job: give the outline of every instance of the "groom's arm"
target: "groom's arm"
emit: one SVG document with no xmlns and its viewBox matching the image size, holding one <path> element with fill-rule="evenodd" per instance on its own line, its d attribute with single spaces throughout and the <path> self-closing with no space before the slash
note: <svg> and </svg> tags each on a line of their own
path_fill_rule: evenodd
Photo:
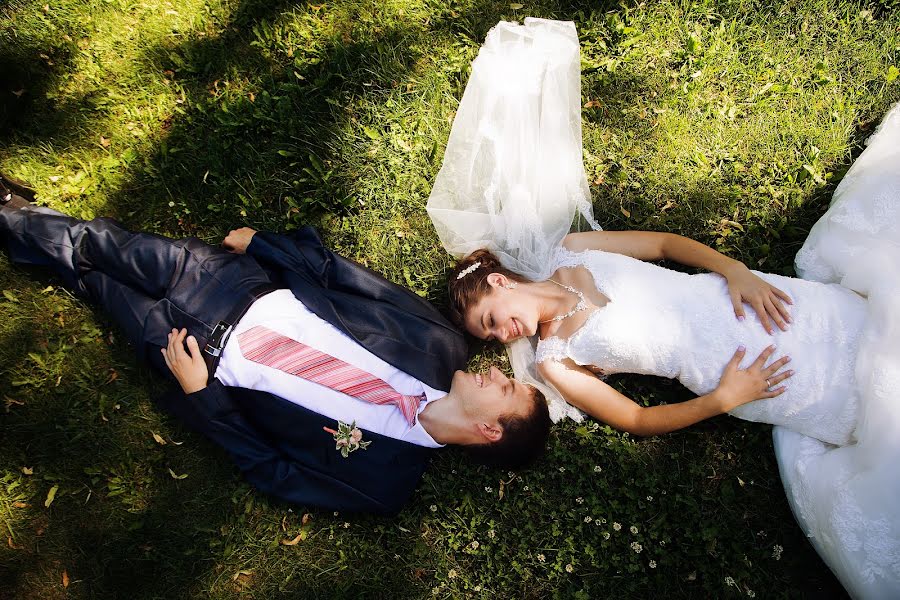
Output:
<svg viewBox="0 0 900 600">
<path fill-rule="evenodd" d="M 311 469 L 284 456 L 279 449 L 268 442 L 265 438 L 243 415 L 225 385 L 214 379 L 211 384 L 196 392 L 185 395 L 178 394 L 163 400 L 164 407 L 193 429 L 203 434 L 227 451 L 248 482 L 261 491 L 291 503 L 352 512 L 367 512 L 394 514 L 400 510 L 401 505 L 393 505 L 367 495 L 359 490 L 320 472 Z"/>
</svg>

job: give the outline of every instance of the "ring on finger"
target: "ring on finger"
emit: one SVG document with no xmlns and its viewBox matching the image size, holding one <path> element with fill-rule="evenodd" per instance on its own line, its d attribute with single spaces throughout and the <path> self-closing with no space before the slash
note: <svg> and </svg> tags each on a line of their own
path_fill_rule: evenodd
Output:
<svg viewBox="0 0 900 600">
<path fill-rule="evenodd" d="M 767 377 L 766 382 L 766 386 L 767 388 L 771 387 L 771 384 L 769 379 Z"/>
</svg>

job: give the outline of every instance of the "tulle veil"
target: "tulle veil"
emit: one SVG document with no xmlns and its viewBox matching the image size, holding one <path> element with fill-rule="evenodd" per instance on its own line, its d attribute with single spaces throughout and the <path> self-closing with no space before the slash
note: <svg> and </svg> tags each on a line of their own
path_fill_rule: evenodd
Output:
<svg viewBox="0 0 900 600">
<path fill-rule="evenodd" d="M 504 266 L 534 280 L 546 279 L 552 272 L 552 254 L 578 217 L 578 227 L 601 229 L 593 217 L 582 153 L 580 51 L 574 23 L 528 18 L 523 23 L 499 22 L 490 32 L 472 66 L 472 72 L 455 117 L 444 158 L 426 207 L 444 248 L 458 259 L 479 248 L 488 248 L 497 254 Z M 516 377 L 541 389 L 547 398 L 554 422 L 566 416 L 581 420 L 581 412 L 567 403 L 537 375 L 534 364 L 536 340 L 519 339 L 506 347 Z"/>
</svg>

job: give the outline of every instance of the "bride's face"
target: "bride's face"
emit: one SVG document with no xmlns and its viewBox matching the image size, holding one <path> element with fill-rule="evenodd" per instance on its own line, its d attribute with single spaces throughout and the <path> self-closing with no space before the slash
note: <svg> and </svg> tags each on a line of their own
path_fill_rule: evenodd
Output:
<svg viewBox="0 0 900 600">
<path fill-rule="evenodd" d="M 467 331 L 474 336 L 486 340 L 497 340 L 506 343 L 522 337 L 532 336 L 536 333 L 538 317 L 537 311 L 529 310 L 530 303 L 526 293 L 521 290 L 521 286 L 514 289 L 508 289 L 503 282 L 497 284 L 491 281 L 492 291 L 483 297 L 466 313 L 465 324 Z"/>
</svg>

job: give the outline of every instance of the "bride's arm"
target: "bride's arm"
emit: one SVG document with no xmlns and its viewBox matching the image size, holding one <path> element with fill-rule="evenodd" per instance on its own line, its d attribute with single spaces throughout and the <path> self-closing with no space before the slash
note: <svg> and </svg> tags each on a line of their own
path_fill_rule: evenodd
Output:
<svg viewBox="0 0 900 600">
<path fill-rule="evenodd" d="M 755 275 L 741 262 L 730 258 L 703 244 L 676 234 L 645 231 L 595 231 L 570 234 L 563 239 L 563 246 L 572 251 L 601 250 L 622 254 L 646 261 L 668 260 L 718 273 L 726 278 L 735 313 L 741 321 L 744 317 L 743 301 L 751 305 L 767 332 L 772 333 L 772 320 L 784 331 L 791 319 L 784 303 L 793 304 L 788 295 Z"/>
<path fill-rule="evenodd" d="M 776 397 L 785 391 L 784 386 L 768 390 L 792 375 L 792 371 L 778 372 L 790 359 L 785 356 L 766 367 L 765 363 L 774 351 L 774 347 L 769 347 L 746 369 L 738 368 L 746 350 L 738 349 L 726 367 L 718 387 L 709 394 L 679 403 L 648 407 L 641 406 L 600 380 L 587 369 L 568 359 L 561 361 L 546 361 L 539 364 L 538 368 L 544 378 L 555 386 L 567 401 L 599 420 L 617 429 L 638 435 L 647 436 L 671 432 L 724 413 L 753 400 Z"/>
</svg>

